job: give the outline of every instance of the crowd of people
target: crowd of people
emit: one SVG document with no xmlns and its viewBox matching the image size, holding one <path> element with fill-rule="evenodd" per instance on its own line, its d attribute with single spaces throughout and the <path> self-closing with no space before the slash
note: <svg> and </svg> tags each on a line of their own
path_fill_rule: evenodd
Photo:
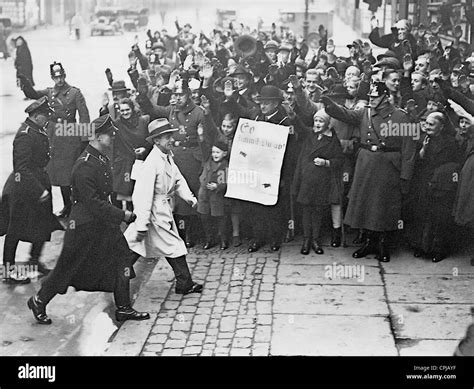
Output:
<svg viewBox="0 0 474 389">
<path fill-rule="evenodd" d="M 37 100 L 26 110 L 29 116 L 14 140 L 14 172 L 3 190 L 2 210 L 6 223 L 0 223 L 5 239 L 4 264 L 13 264 L 18 240 L 33 242 L 31 257 L 37 264 L 43 243 L 58 226 L 51 218 L 42 217 L 41 237 L 36 232 L 38 215 L 51 213 L 51 185 L 60 186 L 64 207 L 59 216 L 73 222 L 79 218 L 85 227 L 68 225 L 63 252 L 56 268 L 29 304 L 39 322 L 50 323 L 44 308 L 55 293 L 62 293 L 68 284 L 87 290 L 107 290 L 116 293 L 118 316 L 123 320 L 148 318 L 130 307 L 127 282 L 119 275 L 111 282 L 83 276 L 91 273 L 88 257 L 121 252 L 126 260 L 111 264 L 110 274 L 129 273 L 139 256 L 165 256 L 177 275 L 176 293 L 198 293 L 203 287 L 192 281 L 185 259 L 187 249 L 202 241 L 204 250 L 220 244 L 220 250 L 241 246 L 244 238 L 249 238 L 248 252 L 255 252 L 267 244 L 275 252 L 296 233 L 304 236 L 300 254 L 324 254 L 325 219 L 329 221 L 332 248 L 344 244 L 348 230 L 356 231 L 354 259 L 374 254 L 379 261 L 390 262 L 392 247 L 406 242 L 415 256 L 438 262 L 463 248 L 470 240 L 459 239 L 474 228 L 474 100 L 470 82 L 474 73 L 470 44 L 460 40 L 459 27 L 453 30 L 454 41 L 443 46 L 437 28 L 413 28 L 408 20 L 399 20 L 389 34 L 384 36 L 375 21 L 367 42 L 360 39 L 347 43 L 347 56 L 335 56 L 335 43 L 321 25 L 318 50 L 289 31 L 266 33 L 235 28 L 214 30 L 210 36 L 193 34 L 191 24 L 178 25 L 174 36 L 164 29 L 153 33 L 149 30 L 143 46 L 136 42 L 128 53 L 131 89 L 125 80 L 114 80 L 111 69 L 105 70 L 113 100 L 105 93 L 102 106 L 93 109 L 99 116 L 94 139 L 89 142 L 79 136 L 59 136 L 54 130 L 56 123 L 66 122 L 89 122 L 89 111 L 80 90 L 65 81 L 66 73 L 60 62 L 50 65 L 54 86 L 43 90 L 35 89 L 30 69 L 16 68 L 24 96 Z M 277 203 L 273 206 L 226 197 L 228 166 L 240 118 L 287 126 L 289 133 L 281 170 Z M 123 220 L 129 224 L 124 238 L 117 228 Z M 375 58 L 372 51 L 374 47 L 387 49 Z M 30 138 L 40 132 L 42 145 Z M 15 172 L 29 179 L 15 181 Z M 25 282 L 10 276 L 9 282 Z M 95 219 L 94 229 L 86 226 Z"/>
</svg>

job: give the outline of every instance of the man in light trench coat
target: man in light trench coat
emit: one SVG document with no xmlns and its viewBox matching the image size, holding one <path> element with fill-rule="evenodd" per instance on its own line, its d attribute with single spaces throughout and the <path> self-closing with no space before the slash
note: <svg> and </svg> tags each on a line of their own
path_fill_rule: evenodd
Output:
<svg viewBox="0 0 474 389">
<path fill-rule="evenodd" d="M 198 293 L 202 291 L 202 285 L 193 282 L 186 260 L 187 248 L 180 236 L 173 215 L 174 197 L 176 195 L 193 207 L 197 207 L 197 201 L 180 171 L 173 160 L 171 150 L 174 140 L 172 134 L 180 129 L 173 129 L 167 119 L 161 118 L 151 122 L 148 127 L 149 135 L 147 141 L 155 144 L 147 159 L 140 166 L 132 171 L 132 179 L 136 180 L 132 198 L 137 219 L 128 228 L 124 234 L 136 260 L 141 256 L 149 258 L 164 256 L 172 268 L 176 278 L 176 293 L 181 294 Z"/>
</svg>

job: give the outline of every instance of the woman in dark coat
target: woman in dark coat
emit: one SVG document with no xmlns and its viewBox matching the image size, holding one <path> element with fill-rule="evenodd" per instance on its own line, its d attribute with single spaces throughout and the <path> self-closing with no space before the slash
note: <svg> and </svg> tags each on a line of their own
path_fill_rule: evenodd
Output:
<svg viewBox="0 0 474 389">
<path fill-rule="evenodd" d="M 301 254 L 308 255 L 311 245 L 311 235 L 313 240 L 312 246 L 317 254 L 323 254 L 320 233 L 324 209 L 331 204 L 339 204 L 341 196 L 342 186 L 334 189 L 333 170 L 341 168 L 344 159 L 340 142 L 335 132 L 329 128 L 330 117 L 323 110 L 319 110 L 314 116 L 313 132 L 308 134 L 298 161 L 293 185 L 297 202 L 303 206 L 303 223 L 304 239 Z"/>
<path fill-rule="evenodd" d="M 446 258 L 450 251 L 451 234 L 453 227 L 452 211 L 456 193 L 457 176 L 459 153 L 455 138 L 450 135 L 446 129 L 447 117 L 439 111 L 429 114 L 426 120 L 426 135 L 417 147 L 415 171 L 413 179 L 412 194 L 411 198 L 415 199 L 415 205 L 413 211 L 413 221 L 408 229 L 411 243 L 415 250 L 414 257 L 429 257 L 434 262 L 438 262 Z"/>
<path fill-rule="evenodd" d="M 140 115 L 137 111 L 132 100 L 127 97 L 119 101 L 120 117 L 115 123 L 118 130 L 114 139 L 113 152 L 113 162 L 112 166 L 113 176 L 113 187 L 116 198 L 116 205 L 122 208 L 122 201 L 127 201 L 127 210 L 132 210 L 132 201 L 131 196 L 133 191 L 134 183 L 130 178 L 133 165 L 138 152 L 142 151 L 151 150 L 150 144 L 146 140 L 148 133 L 148 126 L 150 119 L 148 115 Z"/>
<path fill-rule="evenodd" d="M 33 87 L 35 84 L 33 78 L 33 67 L 31 55 L 29 48 L 27 43 L 21 35 L 15 39 L 16 51 L 16 56 L 14 64 L 17 71 L 17 77 L 21 74 L 28 78 Z"/>
</svg>

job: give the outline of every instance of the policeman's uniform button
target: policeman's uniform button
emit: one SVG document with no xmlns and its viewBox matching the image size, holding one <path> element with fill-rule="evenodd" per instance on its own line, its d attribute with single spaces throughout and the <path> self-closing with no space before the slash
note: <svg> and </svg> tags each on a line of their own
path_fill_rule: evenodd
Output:
<svg viewBox="0 0 474 389">
<path fill-rule="evenodd" d="M 370 132 L 366 134 L 369 136 L 372 134 Z"/>
<path fill-rule="evenodd" d="M 370 140 L 367 140 L 366 143 L 370 143 Z"/>
</svg>

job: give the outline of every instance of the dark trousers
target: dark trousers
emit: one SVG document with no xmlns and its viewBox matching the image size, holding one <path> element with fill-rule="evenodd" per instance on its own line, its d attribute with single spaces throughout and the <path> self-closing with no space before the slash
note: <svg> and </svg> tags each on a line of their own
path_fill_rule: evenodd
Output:
<svg viewBox="0 0 474 389">
<path fill-rule="evenodd" d="M 166 257 L 166 259 L 172 268 L 175 275 L 176 281 L 176 291 L 183 291 L 187 290 L 192 287 L 193 283 L 192 278 L 186 260 L 186 256 L 185 255 L 176 258 L 172 258 Z"/>
<path fill-rule="evenodd" d="M 3 263 L 5 267 L 9 264 L 11 266 L 15 264 L 15 259 L 17 247 L 19 243 L 20 239 L 14 236 L 6 234 L 4 244 L 3 259 Z M 41 241 L 39 242 L 34 242 L 31 247 L 30 254 L 31 260 L 38 260 L 41 254 L 41 252 L 45 242 Z"/>
<path fill-rule="evenodd" d="M 249 213 L 253 220 L 252 226 L 254 239 L 262 243 L 266 242 L 268 237 L 271 242 L 281 243 L 284 231 L 287 229 L 288 225 L 287 209 L 284 208 L 284 203 L 289 208 L 289 201 L 286 203 L 279 201 L 275 206 L 267 206 L 254 203 L 249 203 Z"/>
<path fill-rule="evenodd" d="M 60 188 L 63 200 L 64 206 L 66 208 L 71 207 L 72 203 L 71 198 L 71 192 L 72 194 L 71 187 L 69 186 L 61 186 Z"/>
<path fill-rule="evenodd" d="M 303 234 L 305 239 L 309 239 L 311 238 L 315 240 L 320 244 L 321 239 L 320 234 L 324 212 L 326 209 L 326 207 L 317 205 L 305 205 L 303 208 L 302 222 L 303 224 Z"/>
<path fill-rule="evenodd" d="M 131 305 L 130 296 L 130 282 L 129 278 L 123 277 L 117 277 L 115 289 L 113 293 L 116 306 L 118 307 L 123 306 L 127 306 Z M 37 295 L 41 302 L 46 304 L 50 302 L 58 292 L 53 282 L 49 282 L 47 277 L 43 282 L 39 291 Z"/>
<path fill-rule="evenodd" d="M 201 214 L 201 221 L 203 225 L 207 241 L 212 241 L 215 235 L 215 227 L 217 226 L 218 233 L 220 237 L 220 239 L 224 241 L 227 240 L 228 234 L 227 228 L 228 224 L 228 216 L 213 216 Z"/>
<path fill-rule="evenodd" d="M 165 257 L 173 271 L 176 279 L 176 290 L 186 290 L 192 287 L 193 283 L 191 274 L 184 255 L 176 258 Z M 140 255 L 132 251 L 131 258 L 131 266 L 133 266 L 140 256 Z"/>
</svg>

